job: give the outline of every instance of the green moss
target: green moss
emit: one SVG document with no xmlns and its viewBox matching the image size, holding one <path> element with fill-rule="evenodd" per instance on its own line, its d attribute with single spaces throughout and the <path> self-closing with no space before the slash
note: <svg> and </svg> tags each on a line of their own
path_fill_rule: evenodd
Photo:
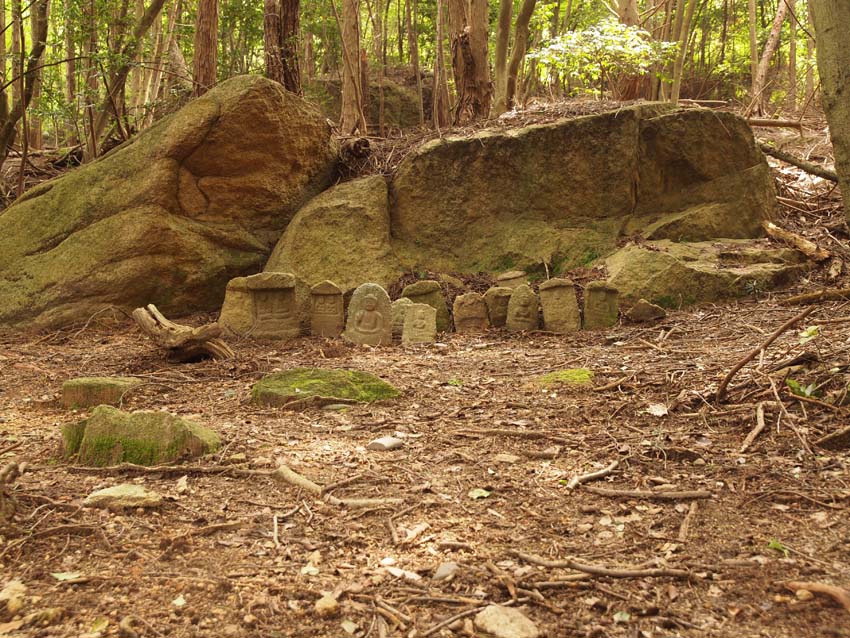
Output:
<svg viewBox="0 0 850 638">
<path fill-rule="evenodd" d="M 595 374 L 591 370 L 584 368 L 575 368 L 551 372 L 537 378 L 536 381 L 540 386 L 549 387 L 555 385 L 586 385 L 590 384 Z"/>
<path fill-rule="evenodd" d="M 142 384 L 140 379 L 129 377 L 83 377 L 68 380 L 62 384 L 62 401 L 64 406 L 70 408 L 80 408 L 91 407 L 103 404 L 112 405 L 118 405 L 127 393 L 134 388 Z"/>
<path fill-rule="evenodd" d="M 63 454 L 67 457 L 75 454 L 79 451 L 85 431 L 85 427 L 86 421 L 67 424 L 62 427 L 63 447 Z"/>
<path fill-rule="evenodd" d="M 400 393 L 397 389 L 375 376 L 365 372 L 352 370 L 335 370 L 298 368 L 266 376 L 254 385 L 252 391 L 253 402 L 269 405 L 284 405 L 291 402 L 315 397 L 321 402 L 332 403 L 342 401 L 349 401 L 366 403 L 399 397 Z"/>
</svg>

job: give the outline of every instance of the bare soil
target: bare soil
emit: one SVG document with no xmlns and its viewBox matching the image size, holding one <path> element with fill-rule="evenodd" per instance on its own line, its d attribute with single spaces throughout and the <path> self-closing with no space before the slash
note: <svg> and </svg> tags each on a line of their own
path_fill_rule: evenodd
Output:
<svg viewBox="0 0 850 638">
<path fill-rule="evenodd" d="M 0 334 L 0 464 L 25 461 L 30 466 L 11 489 L 18 505 L 14 529 L 5 528 L 0 546 L 3 580 L 20 579 L 28 589 L 24 606 L 13 617 L 0 610 L 1 635 L 32 636 L 472 636 L 471 617 L 490 602 L 517 606 L 548 636 L 747 636 L 794 637 L 850 636 L 850 613 L 828 595 L 797 596 L 784 583 L 804 580 L 850 588 L 850 451 L 819 449 L 816 440 L 849 424 L 848 409 L 816 402 L 837 400 L 850 365 L 850 304 L 825 302 L 735 374 L 725 403 L 714 399 L 718 384 L 734 365 L 802 308 L 781 303 L 789 295 L 847 281 L 827 275 L 826 264 L 793 291 L 675 312 L 659 323 L 568 335 L 526 334 L 445 335 L 436 345 L 371 349 L 306 337 L 283 343 L 230 342 L 238 356 L 228 361 L 172 364 L 121 313 L 99 315 L 83 326 L 47 334 Z M 163 468 L 81 468 L 60 456 L 60 427 L 86 415 L 59 407 L 61 382 L 74 376 L 137 375 L 147 383 L 125 397 L 124 409 L 160 409 L 192 417 L 220 432 L 224 447 L 210 458 Z M 333 411 L 316 407 L 297 412 L 253 406 L 249 387 L 265 373 L 297 366 L 353 368 L 375 373 L 403 391 L 400 400 Z M 781 225 L 805 234 L 846 260 L 847 231 L 832 188 L 793 169 L 776 173 L 785 202 Z M 122 482 L 136 482 L 167 496 L 159 509 L 115 512 L 80 507 L 88 492 Z M 400 498 L 402 503 L 346 508 L 272 477 L 280 462 L 342 498 Z M 534 380 L 548 372 L 578 367 L 594 371 L 592 385 L 543 387 Z M 618 578 L 581 571 L 581 566 L 610 569 L 662 569 L 671 575 Z M 402 437 L 404 446 L 388 453 L 365 449 L 371 440 L 386 434 Z M 795 397 L 785 382 L 822 385 L 814 402 Z M 740 452 L 761 404 L 767 426 L 744 453 Z M 339 600 L 338 614 L 322 618 L 313 606 L 327 592 Z M 611 474 L 569 489 L 568 481 L 616 462 Z M 708 491 L 711 498 L 658 500 L 672 491 Z M 449 580 L 432 579 L 437 566 L 457 562 L 458 572 Z M 595 493 L 595 488 L 647 491 L 649 497 Z M 818 337 L 802 345 L 799 333 L 808 326 L 820 326 Z M 783 364 L 805 353 L 803 367 Z"/>
</svg>

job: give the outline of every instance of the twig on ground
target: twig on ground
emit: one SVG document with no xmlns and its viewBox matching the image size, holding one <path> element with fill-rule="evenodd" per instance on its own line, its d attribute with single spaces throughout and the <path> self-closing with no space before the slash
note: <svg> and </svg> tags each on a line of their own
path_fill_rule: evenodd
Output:
<svg viewBox="0 0 850 638">
<path fill-rule="evenodd" d="M 816 582 L 796 581 L 789 581 L 784 583 L 785 587 L 792 591 L 805 590 L 815 593 L 820 593 L 831 597 L 843 607 L 848 612 L 850 612 L 850 591 L 840 587 L 828 584 Z"/>
<path fill-rule="evenodd" d="M 740 455 L 744 453 L 763 430 L 765 429 L 766 425 L 764 413 L 765 403 L 771 403 L 762 401 L 756 406 L 756 425 L 749 433 L 745 439 L 739 451 Z"/>
<path fill-rule="evenodd" d="M 576 475 L 571 478 L 566 485 L 567 489 L 572 490 L 579 486 L 581 484 L 605 477 L 611 474 L 619 465 L 619 460 L 614 460 L 611 464 L 600 470 L 582 475 Z"/>
<path fill-rule="evenodd" d="M 686 491 L 655 491 L 633 490 L 613 489 L 594 487 L 585 487 L 584 490 L 597 495 L 618 498 L 630 498 L 652 500 L 677 500 L 700 499 L 709 499 L 713 496 L 712 492 L 702 490 Z"/>
<path fill-rule="evenodd" d="M 346 498 L 339 498 L 329 494 L 324 494 L 321 486 L 281 463 L 271 474 L 272 478 L 300 488 L 315 495 L 331 505 L 340 505 L 352 508 L 364 508 L 397 505 L 404 501 L 400 498 L 364 498 L 360 499 Z"/>
<path fill-rule="evenodd" d="M 691 578 L 691 572 L 687 570 L 670 568 L 650 568 L 646 569 L 624 568 L 608 568 L 580 563 L 571 559 L 552 561 L 516 550 L 510 550 L 509 553 L 518 558 L 532 564 L 550 568 L 566 568 L 592 575 L 619 578 L 667 577 L 676 578 Z"/>
<path fill-rule="evenodd" d="M 687 541 L 687 539 L 691 524 L 696 515 L 698 508 L 699 500 L 693 500 L 690 504 L 689 509 L 683 520 L 678 533 L 678 539 L 681 543 Z"/>
</svg>

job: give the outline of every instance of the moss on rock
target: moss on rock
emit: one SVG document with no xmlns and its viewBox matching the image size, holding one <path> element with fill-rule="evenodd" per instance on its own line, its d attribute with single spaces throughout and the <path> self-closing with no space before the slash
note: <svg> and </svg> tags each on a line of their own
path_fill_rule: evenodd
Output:
<svg viewBox="0 0 850 638">
<path fill-rule="evenodd" d="M 67 408 L 82 408 L 100 405 L 118 405 L 129 391 L 143 383 L 140 379 L 129 377 L 81 377 L 65 381 L 62 386 L 62 404 Z"/>
<path fill-rule="evenodd" d="M 331 404 L 346 401 L 367 403 L 396 398 L 401 394 L 396 388 L 373 375 L 365 372 L 353 370 L 333 370 L 309 368 L 297 368 L 266 376 L 254 385 L 252 391 L 252 398 L 255 403 L 278 406 L 306 399 L 314 400 L 319 403 Z"/>
<path fill-rule="evenodd" d="M 592 370 L 584 368 L 574 368 L 550 372 L 535 379 L 537 384 L 546 388 L 557 385 L 571 385 L 575 386 L 584 385 L 589 385 L 592 381 L 594 374 Z"/>
<path fill-rule="evenodd" d="M 206 427 L 164 412 L 146 411 L 128 413 L 109 406 L 103 405 L 96 408 L 88 419 L 78 423 L 66 425 L 62 431 L 64 443 L 63 451 L 66 457 L 77 454 L 79 464 L 91 466 L 106 466 L 124 462 L 142 465 L 155 465 L 187 458 L 194 458 L 215 450 L 221 445 L 218 435 Z"/>
</svg>

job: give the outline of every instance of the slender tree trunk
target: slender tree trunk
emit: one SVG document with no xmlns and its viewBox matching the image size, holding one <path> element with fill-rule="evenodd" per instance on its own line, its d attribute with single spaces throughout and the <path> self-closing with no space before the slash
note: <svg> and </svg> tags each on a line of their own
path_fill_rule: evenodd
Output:
<svg viewBox="0 0 850 638">
<path fill-rule="evenodd" d="M 797 106 L 797 33 L 796 0 L 788 0 L 789 10 L 790 33 L 789 50 L 788 75 L 788 87 L 786 105 L 791 112 L 795 111 Z"/>
<path fill-rule="evenodd" d="M 419 114 L 420 125 L 424 125 L 425 121 L 424 114 L 424 107 L 421 72 L 420 74 L 418 43 L 418 34 L 415 21 L 412 16 L 411 7 L 411 3 L 409 0 L 406 4 L 406 19 L 407 25 L 408 47 L 417 89 L 417 99 Z"/>
<path fill-rule="evenodd" d="M 507 110 L 514 108 L 518 75 L 527 50 L 530 21 L 536 5 L 536 0 L 523 0 L 516 21 L 514 42 L 508 67 L 505 101 Z"/>
<path fill-rule="evenodd" d="M 280 9 L 280 0 L 264 0 L 264 44 L 266 77 L 281 84 L 284 84 L 283 62 L 281 56 L 282 31 Z"/>
<path fill-rule="evenodd" d="M 283 70 L 283 84 L 286 89 L 301 96 L 302 91 L 298 50 L 298 42 L 300 27 L 300 0 L 282 0 L 281 7 L 281 38 L 280 45 Z"/>
<path fill-rule="evenodd" d="M 674 103 L 678 103 L 679 98 L 685 58 L 690 28 L 697 0 L 688 0 L 687 8 L 682 22 L 680 26 L 680 32 L 678 37 L 679 47 L 675 63 L 674 70 L 670 101 Z M 681 0 L 684 8 L 685 0 Z"/>
<path fill-rule="evenodd" d="M 495 98 L 492 110 L 495 117 L 507 111 L 507 64 L 513 6 L 513 0 L 500 0 L 495 47 L 494 67 L 495 83 Z"/>
<path fill-rule="evenodd" d="M 359 0 L 343 0 L 341 25 L 344 69 L 342 91 L 342 101 L 341 128 L 344 134 L 349 135 L 359 130 L 363 134 L 367 133 L 366 124 L 362 109 L 362 96 L 360 84 L 361 78 L 359 49 Z"/>
<path fill-rule="evenodd" d="M 751 110 L 759 114 L 763 113 L 766 105 L 769 101 L 769 90 L 766 96 L 767 86 L 767 75 L 776 50 L 779 44 L 782 27 L 784 22 L 788 7 L 786 0 L 779 0 L 776 15 L 755 75 L 752 86 L 752 101 Z"/>
<path fill-rule="evenodd" d="M 758 51 L 757 30 L 756 0 L 748 0 L 748 19 L 749 33 L 751 82 L 754 82 L 758 71 L 758 65 L 759 55 Z"/>
<path fill-rule="evenodd" d="M 199 0 L 194 41 L 193 71 L 194 85 L 194 92 L 196 96 L 202 95 L 215 85 L 217 73 L 218 27 L 218 0 Z"/>
<path fill-rule="evenodd" d="M 806 104 L 809 104 L 814 98 L 815 85 L 814 80 L 814 68 L 816 63 L 815 58 L 815 39 L 811 36 L 807 37 L 806 58 L 806 84 L 805 88 L 806 94 Z M 812 0 L 807 1 L 808 24 L 810 33 L 814 33 L 814 22 L 812 14 Z"/>
<path fill-rule="evenodd" d="M 488 56 L 489 21 L 488 6 L 487 0 L 469 0 L 469 13 L 468 17 L 469 33 L 469 49 L 472 60 L 471 66 L 473 73 L 470 81 L 473 88 L 471 100 L 474 119 L 485 118 L 489 115 L 493 90 L 490 78 L 490 72 Z"/>
<path fill-rule="evenodd" d="M 33 113 L 28 119 L 28 144 L 31 149 L 38 150 L 43 148 L 43 135 L 41 118 Z M 41 97 L 43 80 L 43 72 L 41 68 L 37 68 L 35 72 L 33 82 L 33 92 L 30 106 L 38 109 Z M 38 21 L 39 17 L 37 11 L 31 11 L 31 33 L 36 34 L 39 27 Z"/>
<path fill-rule="evenodd" d="M 444 42 L 443 29 L 444 15 L 443 10 L 444 0 L 437 0 L 435 55 L 432 95 L 432 123 L 438 130 L 449 126 L 451 122 L 449 100 L 444 58 Z"/>
<path fill-rule="evenodd" d="M 847 45 L 847 38 L 850 33 L 850 4 L 845 0 L 810 0 L 817 41 L 817 55 L 819 75 L 823 92 L 823 104 L 827 119 L 834 151 L 836 172 L 838 173 L 847 220 L 850 220 L 850 49 Z"/>
</svg>

